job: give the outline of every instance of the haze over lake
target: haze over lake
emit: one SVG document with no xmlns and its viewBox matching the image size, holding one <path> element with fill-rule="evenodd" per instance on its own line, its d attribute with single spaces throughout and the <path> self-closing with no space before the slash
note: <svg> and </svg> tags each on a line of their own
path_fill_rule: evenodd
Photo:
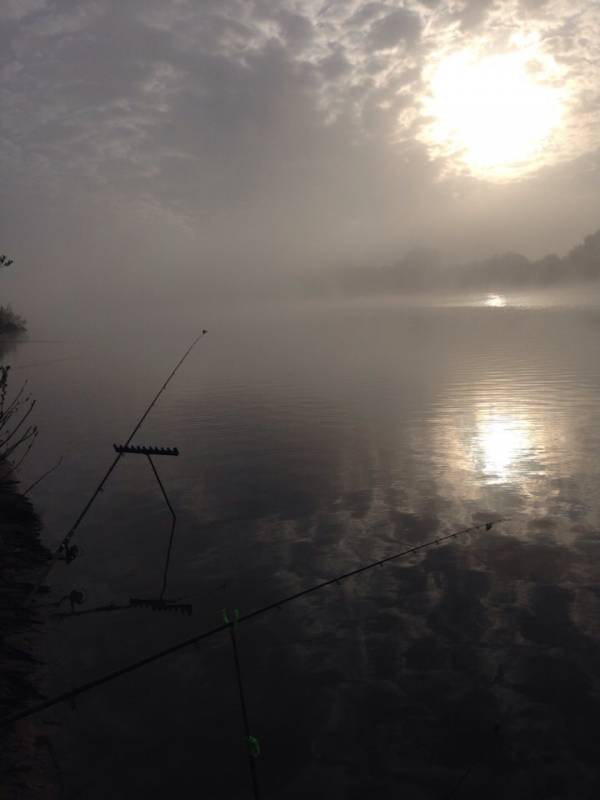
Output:
<svg viewBox="0 0 600 800">
<path fill-rule="evenodd" d="M 471 763 L 475 763 L 461 797 L 525 796 L 563 781 L 586 798 L 594 784 L 598 637 L 597 549 L 600 409 L 599 306 L 549 305 L 547 298 L 482 296 L 435 305 L 402 301 L 311 303 L 199 311 L 197 319 L 162 320 L 157 329 L 22 346 L 11 359 L 37 395 L 41 437 L 24 479 L 33 478 L 63 454 L 65 463 L 35 491 L 50 542 L 59 543 L 146 404 L 201 326 L 209 328 L 134 441 L 180 448 L 180 457 L 160 460 L 157 468 L 179 517 L 166 596 L 194 604 L 192 618 L 132 608 L 52 622 L 45 638 L 45 687 L 50 694 L 94 677 L 222 621 L 221 608 L 249 611 L 336 574 L 475 523 L 507 516 L 507 522 L 335 585 L 240 628 L 238 635 L 252 725 L 264 750 L 257 764 L 266 797 L 389 797 L 401 784 L 405 797 L 434 798 L 451 789 Z M 183 796 L 198 782 L 209 797 L 248 797 L 248 780 L 230 645 L 225 634 L 134 673 L 46 714 L 59 723 L 55 743 L 69 797 L 132 797 L 154 792 Z M 53 598 L 76 588 L 85 590 L 85 609 L 158 594 L 169 527 L 168 515 L 146 460 L 126 455 L 79 531 L 82 557 L 52 573 Z"/>
<path fill-rule="evenodd" d="M 9 781 L 70 800 L 181 798 L 277 800 L 596 800 L 600 795 L 597 752 L 600 686 L 598 561 L 600 258 L 600 1 L 550 0 L 1 0 L 0 16 L 0 473 L 8 478 L 0 488 L 0 543 L 7 554 L 0 576 L 8 632 L 40 624 L 26 641 L 0 632 L 0 680 L 7 675 L 3 715 L 18 720 L 0 746 Z M 139 448 L 178 448 L 115 455 L 178 360 L 205 328 L 209 332 L 194 347 L 132 441 Z M 59 555 L 34 593 L 23 566 L 42 560 L 33 511 L 43 522 L 42 541 Z M 215 634 L 136 669 L 127 666 L 220 626 Z M 119 677 L 66 697 L 63 692 L 124 668 Z M 297 593 L 368 564 L 370 569 L 298 597 Z M 14 444 L 26 445 L 38 438 L 22 465 L 11 464 Z M 16 508 L 29 509 L 29 531 L 17 527 Z M 41 604 L 32 617 L 22 612 L 25 595 Z M 92 494 L 116 457 L 116 467 L 98 496 Z M 374 567 L 373 561 L 408 550 L 411 555 Z M 89 497 L 96 499 L 78 528 L 76 522 Z M 37 678 L 48 707 L 35 706 Z M 271 603 L 273 610 L 234 622 Z"/>
</svg>

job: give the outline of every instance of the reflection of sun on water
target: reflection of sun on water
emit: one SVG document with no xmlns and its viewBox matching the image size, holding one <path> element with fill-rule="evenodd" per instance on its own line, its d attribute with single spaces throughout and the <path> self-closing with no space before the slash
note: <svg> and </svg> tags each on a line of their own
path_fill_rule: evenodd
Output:
<svg viewBox="0 0 600 800">
<path fill-rule="evenodd" d="M 535 45 L 522 46 L 509 52 L 481 57 L 469 49 L 445 57 L 429 70 L 430 92 L 423 105 L 425 113 L 432 119 L 423 137 L 437 155 L 452 156 L 474 175 L 496 179 L 515 178 L 540 165 L 544 148 L 563 117 L 564 91 L 556 85 L 559 70 L 553 59 L 542 54 Z"/>
<path fill-rule="evenodd" d="M 507 480 L 518 471 L 518 462 L 523 455 L 531 446 L 529 427 L 526 421 L 506 414 L 494 414 L 480 419 L 477 424 L 475 435 L 474 447 L 476 458 L 484 474 L 488 476 L 494 476 L 503 481 Z"/>
<path fill-rule="evenodd" d="M 453 384 L 449 394 L 442 396 L 432 421 L 432 449 L 435 454 L 435 462 L 439 469 L 435 477 L 448 495 L 476 501 L 482 497 L 481 492 L 492 487 L 509 486 L 524 494 L 537 494 L 541 484 L 552 471 L 551 461 L 556 453 L 557 443 L 565 439 L 565 432 L 560 418 L 555 415 L 550 426 L 545 405 L 540 404 L 536 388 L 525 387 L 519 379 L 512 380 L 504 369 L 482 378 L 476 388 L 463 381 Z"/>
<path fill-rule="evenodd" d="M 495 294 L 491 294 L 487 296 L 485 301 L 485 305 L 489 307 L 502 307 L 506 306 L 507 302 L 506 298 L 504 296 Z"/>
</svg>

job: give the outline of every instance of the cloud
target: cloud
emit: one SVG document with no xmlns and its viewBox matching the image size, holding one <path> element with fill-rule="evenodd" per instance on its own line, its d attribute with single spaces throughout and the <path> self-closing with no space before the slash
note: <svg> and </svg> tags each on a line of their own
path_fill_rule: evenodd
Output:
<svg viewBox="0 0 600 800">
<path fill-rule="evenodd" d="M 11 21 L 18 21 L 46 7 L 47 0 L 4 0 L 2 7 L 0 9 L 0 19 Z"/>
<path fill-rule="evenodd" d="M 493 8 L 495 0 L 466 0 L 462 9 L 456 15 L 462 31 L 471 31 L 482 26 L 485 22 L 490 12 Z"/>
<path fill-rule="evenodd" d="M 470 44 L 482 51 L 494 49 L 500 40 L 533 25 L 548 52 L 565 66 L 565 80 L 574 86 L 572 104 L 585 119 L 586 133 L 570 131 L 573 152 L 577 142 L 587 149 L 594 146 L 598 99 L 595 71 L 588 62 L 596 42 L 594 13 L 571 14 L 562 3 L 514 5 L 508 2 L 464 2 L 458 10 L 453 3 L 414 3 L 401 6 L 387 2 L 318 3 L 310 0 L 294 3 L 248 3 L 232 0 L 203 2 L 201 13 L 196 3 L 186 0 L 166 4 L 150 0 L 122 5 L 102 0 L 81 4 L 74 13 L 64 2 L 45 9 L 41 2 L 22 5 L 40 13 L 21 19 L 22 27 L 7 41 L 15 59 L 4 67 L 4 98 L 9 110 L 4 122 L 9 131 L 19 129 L 21 145 L 39 148 L 42 128 L 53 119 L 56 146 L 52 158 L 59 158 L 59 119 L 63 122 L 64 154 L 71 160 L 74 145 L 93 140 L 92 127 L 97 131 L 94 162 L 96 174 L 103 158 L 107 164 L 136 148 L 139 167 L 152 147 L 154 131 L 162 131 L 161 114 L 168 115 L 174 107 L 181 113 L 180 96 L 203 109 L 202 124 L 236 127 L 236 113 L 247 114 L 244 92 L 257 75 L 273 90 L 277 83 L 267 73 L 278 46 L 280 67 L 295 77 L 286 101 L 291 114 L 297 98 L 310 97 L 315 124 L 329 124 L 338 119 L 351 126 L 350 137 L 373 133 L 373 121 L 382 139 L 411 140 L 416 126 L 424 125 L 420 100 L 424 87 L 421 71 L 441 54 L 465 44 L 460 28 L 478 28 Z M 206 109 L 201 93 L 213 98 L 213 106 Z M 393 59 L 385 53 L 391 47 L 397 49 Z M 400 116 L 380 112 L 396 108 Z M 228 116 L 219 115 L 230 102 Z M 427 29 L 426 41 L 421 41 L 422 30 Z M 108 135 L 111 145 L 100 144 Z M 180 120 L 170 118 L 174 129 Z"/>
<path fill-rule="evenodd" d="M 392 49 L 400 45 L 409 46 L 413 45 L 418 41 L 422 27 L 419 15 L 404 8 L 400 8 L 387 14 L 372 24 L 368 37 L 368 43 L 375 51 Z"/>
<path fill-rule="evenodd" d="M 50 205 L 68 209 L 88 208 L 95 225 L 106 214 L 105 229 L 131 230 L 130 252 L 140 252 L 149 238 L 155 237 L 191 264 L 195 253 L 207 254 L 202 263 L 272 263 L 274 270 L 310 259 L 390 255 L 400 241 L 410 245 L 453 227 L 455 183 L 439 181 L 453 156 L 435 154 L 416 137 L 426 124 L 422 102 L 429 68 L 445 54 L 469 45 L 482 53 L 517 44 L 518 37 L 535 37 L 541 49 L 559 65 L 571 97 L 562 158 L 566 161 L 599 147 L 600 97 L 598 87 L 600 15 L 596 3 L 576 9 L 564 0 L 498 0 L 487 3 L 335 0 L 203 0 L 146 0 L 81 2 L 74 10 L 71 0 L 7 0 L 0 10 L 3 63 L 0 67 L 0 156 L 5 190 L 2 197 L 3 236 L 26 236 L 25 214 L 42 221 Z M 572 191 L 582 209 L 593 190 L 591 181 L 584 196 Z M 458 187 L 464 197 L 471 196 L 471 184 L 467 178 Z M 548 202 L 539 189 L 539 209 Z"/>
</svg>

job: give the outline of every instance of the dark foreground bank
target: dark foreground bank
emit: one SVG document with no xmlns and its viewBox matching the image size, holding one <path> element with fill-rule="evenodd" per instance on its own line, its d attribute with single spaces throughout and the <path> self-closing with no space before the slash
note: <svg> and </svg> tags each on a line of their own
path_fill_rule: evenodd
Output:
<svg viewBox="0 0 600 800">
<path fill-rule="evenodd" d="M 30 501 L 18 491 L 18 485 L 10 471 L 5 468 L 0 470 L 0 716 L 5 717 L 41 697 L 35 685 L 40 662 L 36 657 L 36 638 L 42 622 L 38 611 L 24 608 L 25 599 L 32 586 L 32 578 L 51 555 L 40 541 L 41 523 Z M 22 721 L 11 729 L 0 731 L 0 798 L 59 798 L 58 772 L 51 749 L 48 726 L 38 719 Z"/>
</svg>

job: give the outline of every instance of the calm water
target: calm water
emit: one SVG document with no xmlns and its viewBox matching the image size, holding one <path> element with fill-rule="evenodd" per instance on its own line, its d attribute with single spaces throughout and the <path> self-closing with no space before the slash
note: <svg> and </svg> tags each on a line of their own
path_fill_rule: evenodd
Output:
<svg viewBox="0 0 600 800">
<path fill-rule="evenodd" d="M 61 540 L 113 457 L 112 443 L 126 440 L 134 422 L 200 326 L 210 328 L 140 432 L 135 442 L 180 447 L 181 455 L 157 464 L 179 519 L 166 595 L 194 603 L 190 618 L 143 610 L 124 610 L 50 622 L 44 647 L 46 692 L 59 692 L 220 622 L 222 607 L 245 612 L 355 566 L 474 523 L 506 515 L 508 522 L 352 579 L 240 627 L 238 635 L 252 731 L 260 740 L 259 778 L 264 798 L 507 798 L 598 797 L 599 647 L 600 311 L 588 308 L 515 307 L 492 298 L 487 302 L 431 308 L 378 303 L 222 312 L 133 332 L 119 329 L 58 343 L 25 344 L 11 356 L 14 377 L 28 377 L 37 401 L 41 437 L 24 470 L 26 484 L 63 456 L 63 466 L 34 492 L 51 544 Z M 67 798 L 251 797 L 231 647 L 225 633 L 43 714 L 57 725 L 54 744 Z M 78 533 L 83 555 L 68 567 L 57 566 L 50 581 L 56 600 L 74 587 L 86 591 L 85 609 L 158 593 L 170 521 L 146 460 L 125 457 Z"/>
</svg>

